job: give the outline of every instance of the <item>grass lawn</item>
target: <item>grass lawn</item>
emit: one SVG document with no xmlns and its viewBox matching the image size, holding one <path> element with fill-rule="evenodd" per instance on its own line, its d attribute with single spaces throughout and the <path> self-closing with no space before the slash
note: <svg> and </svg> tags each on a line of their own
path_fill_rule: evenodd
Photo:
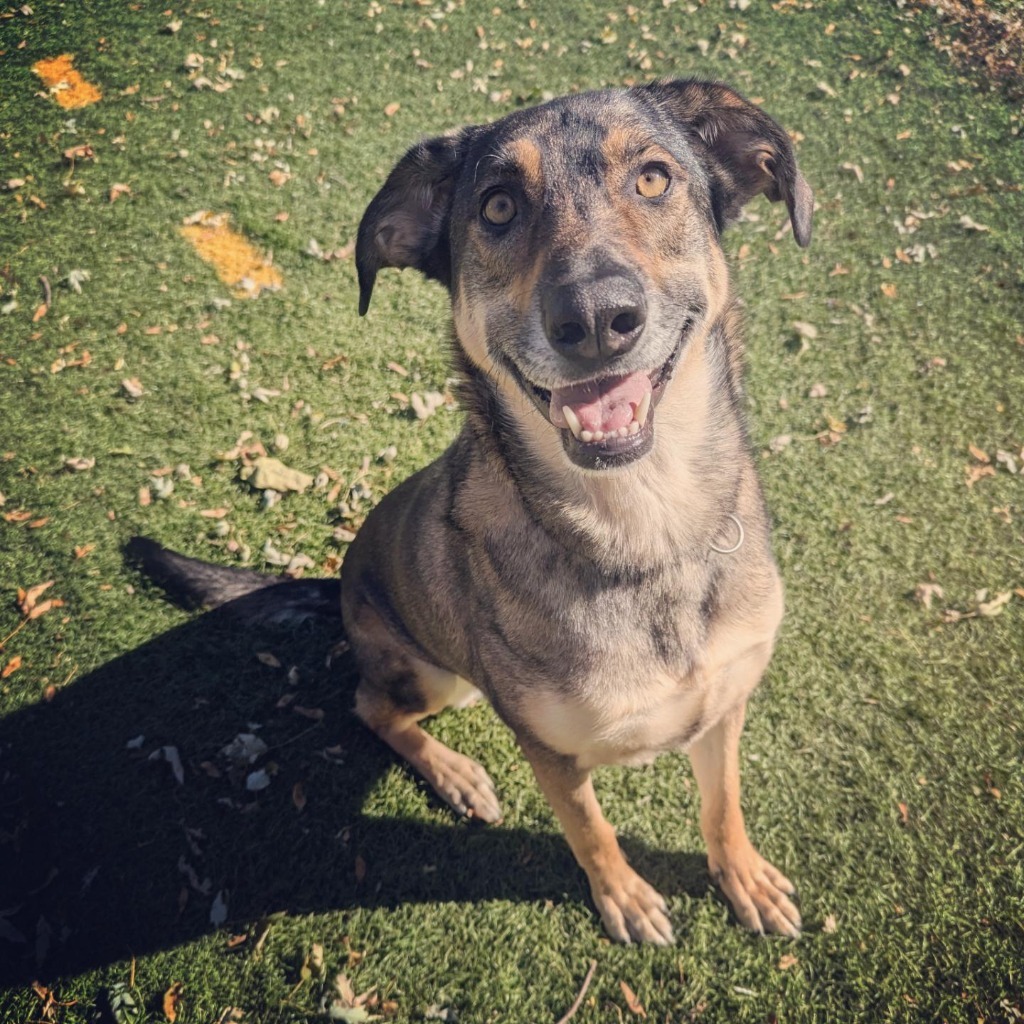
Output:
<svg viewBox="0 0 1024 1024">
<path fill-rule="evenodd" d="M 0 1021 L 254 1021 L 325 1020 L 556 1022 L 571 1006 L 592 960 L 597 968 L 573 1021 L 842 1022 L 1024 1021 L 1024 239 L 1022 120 L 1015 103 L 933 46 L 934 12 L 909 3 L 664 1 L 647 5 L 440 0 L 11 3 L 0 8 Z M 743 757 L 748 828 L 763 852 L 799 884 L 806 929 L 800 942 L 755 938 L 738 928 L 707 875 L 687 759 L 598 773 L 598 793 L 633 862 L 669 897 L 678 943 L 667 949 L 612 946 L 602 935 L 575 864 L 511 737 L 488 707 L 440 715 L 429 728 L 485 765 L 503 794 L 505 824 L 484 830 L 457 821 L 351 717 L 352 669 L 331 626 L 268 634 L 176 609 L 123 562 L 121 545 L 136 532 L 209 560 L 273 569 L 304 555 L 314 573 L 334 573 L 365 512 L 398 481 L 444 450 L 460 420 L 450 401 L 421 421 L 412 395 L 448 394 L 445 296 L 410 273 L 381 275 L 369 317 L 358 320 L 351 244 L 362 211 L 395 160 L 419 135 L 490 118 L 568 90 L 688 74 L 725 79 L 763 105 L 796 135 L 802 168 L 818 194 L 814 245 L 805 253 L 779 232 L 784 211 L 759 200 L 726 238 L 736 287 L 748 304 L 749 406 L 789 607 L 775 659 L 749 713 Z M 202 210 L 220 214 L 276 267 L 281 287 L 252 297 L 220 279 L 181 229 Z M 271 504 L 238 473 L 259 444 L 316 483 Z M 69 53 L 82 80 L 50 92 L 32 65 Z M 262 745 L 224 753 L 240 733 Z"/>
</svg>

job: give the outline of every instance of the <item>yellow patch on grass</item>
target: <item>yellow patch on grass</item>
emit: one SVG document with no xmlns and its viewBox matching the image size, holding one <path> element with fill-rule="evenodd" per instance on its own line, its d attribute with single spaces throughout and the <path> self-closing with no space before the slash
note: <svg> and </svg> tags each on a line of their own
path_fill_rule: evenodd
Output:
<svg viewBox="0 0 1024 1024">
<path fill-rule="evenodd" d="M 74 54 L 63 54 L 56 57 L 38 61 L 33 66 L 33 70 L 48 88 L 52 97 L 65 109 L 76 109 L 98 102 L 102 97 L 102 93 L 97 87 L 86 81 L 78 71 L 73 68 Z"/>
<path fill-rule="evenodd" d="M 276 291 L 284 285 L 282 275 L 261 252 L 244 237 L 229 226 L 229 215 L 200 211 L 185 220 L 180 232 L 193 246 L 202 259 L 213 266 L 220 280 L 231 287 L 236 298 L 256 298 L 263 290 Z"/>
</svg>

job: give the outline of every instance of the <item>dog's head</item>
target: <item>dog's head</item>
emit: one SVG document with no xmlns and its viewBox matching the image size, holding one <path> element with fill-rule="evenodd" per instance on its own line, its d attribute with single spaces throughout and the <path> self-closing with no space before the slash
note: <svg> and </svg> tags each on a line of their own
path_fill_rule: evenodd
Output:
<svg viewBox="0 0 1024 1024">
<path fill-rule="evenodd" d="M 415 267 L 451 292 L 457 338 L 473 364 L 534 403 L 572 463 L 589 470 L 625 465 L 648 453 L 654 443 L 655 413 L 691 334 L 719 312 L 726 290 L 719 235 L 747 201 L 760 193 L 787 206 L 796 242 L 805 247 L 810 241 L 813 196 L 798 169 L 790 140 L 775 120 L 722 84 L 690 80 L 575 95 L 509 115 L 489 125 L 468 127 L 417 144 L 394 169 L 361 220 L 356 250 L 361 314 L 367 311 L 377 272 L 384 267 Z"/>
</svg>

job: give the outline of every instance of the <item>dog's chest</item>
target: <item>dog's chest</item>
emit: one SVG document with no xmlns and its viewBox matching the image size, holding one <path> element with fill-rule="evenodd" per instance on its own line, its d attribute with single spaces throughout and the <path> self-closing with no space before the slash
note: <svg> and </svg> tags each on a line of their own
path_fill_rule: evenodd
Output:
<svg viewBox="0 0 1024 1024">
<path fill-rule="evenodd" d="M 570 597 L 563 595 L 561 608 L 549 608 L 543 618 L 506 616 L 503 638 L 506 654 L 517 661 L 516 675 L 519 712 L 529 730 L 549 748 L 577 758 L 582 767 L 605 763 L 641 763 L 653 759 L 660 751 L 684 747 L 718 717 L 709 704 L 705 671 L 708 626 L 698 592 L 671 594 L 656 586 L 602 594 Z"/>
<path fill-rule="evenodd" d="M 566 691 L 554 686 L 537 688 L 527 714 L 530 729 L 547 747 L 575 758 L 581 768 L 590 768 L 600 764 L 647 764 L 663 751 L 684 748 L 705 729 L 707 724 L 706 691 L 697 678 L 678 678 L 663 672 L 650 673 L 637 666 L 616 666 L 612 679 L 597 677 L 578 690 Z"/>
</svg>

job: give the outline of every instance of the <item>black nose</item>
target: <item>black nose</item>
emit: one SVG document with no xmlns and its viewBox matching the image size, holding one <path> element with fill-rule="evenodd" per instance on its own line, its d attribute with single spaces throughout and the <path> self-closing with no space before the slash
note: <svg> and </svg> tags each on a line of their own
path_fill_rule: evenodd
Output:
<svg viewBox="0 0 1024 1024">
<path fill-rule="evenodd" d="M 646 306 L 639 282 L 624 275 L 614 275 L 550 286 L 542 295 L 542 310 L 545 333 L 553 348 L 563 356 L 581 365 L 593 366 L 608 361 L 629 351 L 639 341 L 646 319 Z"/>
</svg>

